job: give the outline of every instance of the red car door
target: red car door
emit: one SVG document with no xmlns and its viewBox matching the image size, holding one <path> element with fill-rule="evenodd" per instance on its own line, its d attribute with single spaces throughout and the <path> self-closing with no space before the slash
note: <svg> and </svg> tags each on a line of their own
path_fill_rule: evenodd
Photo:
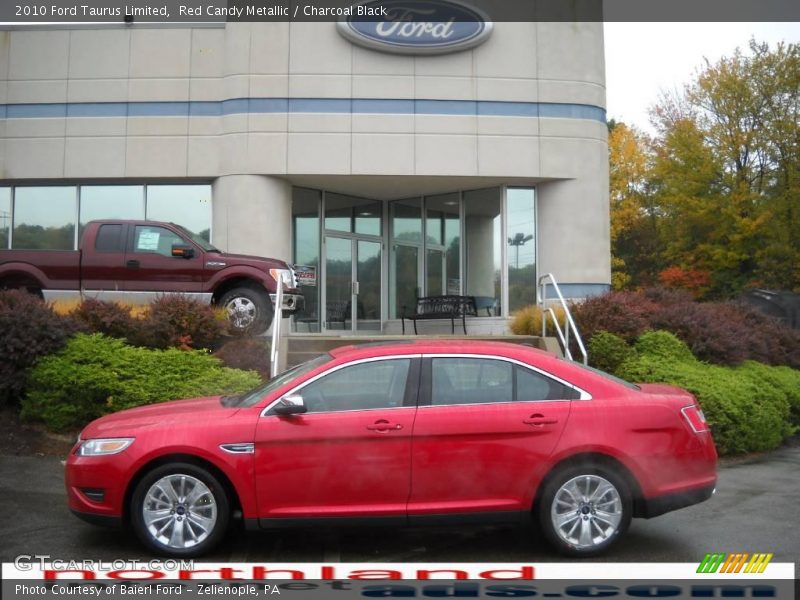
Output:
<svg viewBox="0 0 800 600">
<path fill-rule="evenodd" d="M 301 395 L 308 410 L 304 415 L 278 416 L 265 411 L 259 419 L 255 435 L 256 487 L 259 515 L 262 519 L 365 516 L 394 516 L 404 520 L 409 492 L 411 459 L 411 438 L 415 416 L 419 358 L 397 357 L 366 361 L 335 368 L 286 395 Z"/>
<path fill-rule="evenodd" d="M 424 359 L 420 405 L 415 423 L 412 451 L 412 484 L 408 509 L 410 518 L 429 514 L 508 511 L 529 511 L 532 501 L 537 473 L 553 450 L 567 422 L 570 411 L 570 398 L 580 395 L 575 389 L 513 362 L 489 357 L 445 356 Z"/>
</svg>

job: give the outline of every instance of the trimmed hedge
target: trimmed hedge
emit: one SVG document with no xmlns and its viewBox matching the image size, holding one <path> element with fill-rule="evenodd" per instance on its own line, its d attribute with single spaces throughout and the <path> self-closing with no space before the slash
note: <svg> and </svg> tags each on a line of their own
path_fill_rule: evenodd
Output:
<svg viewBox="0 0 800 600">
<path fill-rule="evenodd" d="M 769 450 L 777 447 L 797 430 L 800 420 L 800 372 L 786 367 L 774 367 L 749 361 L 738 367 L 724 367 L 701 362 L 692 355 L 685 343 L 670 333 L 662 331 L 644 333 L 637 341 L 634 347 L 635 352 L 615 369 L 615 374 L 631 381 L 672 384 L 689 390 L 697 397 L 710 425 L 720 455 L 728 455 Z"/>
<path fill-rule="evenodd" d="M 155 350 L 129 346 L 121 340 L 107 337 L 101 334 L 78 334 L 70 340 L 62 351 L 44 358 L 31 370 L 27 397 L 23 400 L 21 416 L 28 420 L 43 421 L 53 432 L 81 428 L 90 421 L 105 414 L 132 407 L 175 399 L 221 394 L 241 393 L 259 385 L 260 379 L 256 373 L 222 367 L 217 359 L 202 351 L 182 351 L 177 349 Z"/>
</svg>

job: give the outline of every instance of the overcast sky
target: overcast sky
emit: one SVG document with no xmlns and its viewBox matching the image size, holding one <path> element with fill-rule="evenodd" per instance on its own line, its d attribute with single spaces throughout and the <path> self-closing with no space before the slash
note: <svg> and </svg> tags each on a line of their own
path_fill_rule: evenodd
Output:
<svg viewBox="0 0 800 600">
<path fill-rule="evenodd" d="M 608 117 L 637 126 L 647 131 L 653 131 L 649 123 L 648 108 L 657 101 L 659 90 L 681 88 L 704 63 L 704 57 L 713 62 L 723 56 L 731 55 L 737 46 L 745 49 L 753 36 L 758 41 L 768 41 L 772 47 L 779 41 L 800 43 L 800 23 L 605 23 L 605 39 Z"/>
</svg>

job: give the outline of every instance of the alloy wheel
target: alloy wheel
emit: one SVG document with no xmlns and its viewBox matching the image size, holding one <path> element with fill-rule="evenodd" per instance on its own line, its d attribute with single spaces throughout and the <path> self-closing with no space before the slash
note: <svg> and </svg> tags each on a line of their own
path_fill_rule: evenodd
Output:
<svg viewBox="0 0 800 600">
<path fill-rule="evenodd" d="M 169 548 L 180 549 L 190 548 L 203 542 L 213 532 L 217 522 L 218 508 L 213 494 L 207 485 L 195 477 L 185 474 L 170 474 L 156 481 L 146 492 L 142 508 L 143 523 L 153 540 Z"/>
</svg>

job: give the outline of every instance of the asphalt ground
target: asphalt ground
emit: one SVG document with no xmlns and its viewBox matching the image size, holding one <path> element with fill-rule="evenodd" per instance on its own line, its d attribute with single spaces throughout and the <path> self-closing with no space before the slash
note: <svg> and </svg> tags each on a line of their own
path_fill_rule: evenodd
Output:
<svg viewBox="0 0 800 600">
<path fill-rule="evenodd" d="M 717 493 L 707 502 L 648 520 L 635 519 L 625 538 L 604 556 L 590 560 L 618 562 L 699 562 L 707 552 L 773 552 L 775 562 L 800 562 L 800 447 L 796 446 L 720 465 Z M 559 562 L 565 561 L 526 528 L 492 527 L 440 527 L 415 529 L 377 528 L 330 531 L 321 529 L 253 533 L 234 528 L 220 547 L 205 560 L 241 562 Z M 75 518 L 67 509 L 63 480 L 63 467 L 58 457 L 0 456 L 0 560 L 7 562 L 22 554 L 43 555 L 62 560 L 148 560 L 152 558 L 130 533 L 94 527 Z"/>
</svg>

